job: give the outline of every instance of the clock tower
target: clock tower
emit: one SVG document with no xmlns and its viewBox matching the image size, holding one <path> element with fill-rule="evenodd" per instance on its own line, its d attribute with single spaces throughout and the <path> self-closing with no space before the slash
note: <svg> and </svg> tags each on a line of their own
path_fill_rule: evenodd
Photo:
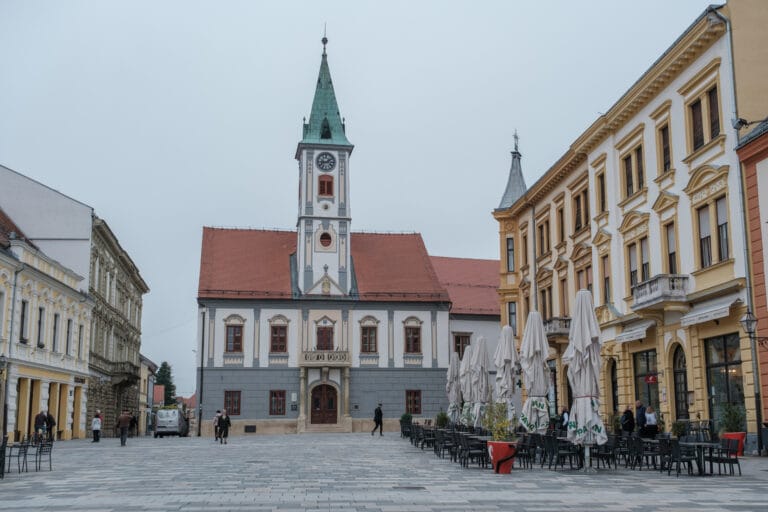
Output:
<svg viewBox="0 0 768 512">
<path fill-rule="evenodd" d="M 295 158 L 299 161 L 299 197 L 297 231 L 297 285 L 302 295 L 348 296 L 352 287 L 350 246 L 349 161 L 353 146 L 346 138 L 344 123 L 339 112 L 327 60 L 326 45 L 328 40 L 324 36 L 321 64 L 309 120 L 303 124 L 303 138 L 298 144 Z"/>
</svg>

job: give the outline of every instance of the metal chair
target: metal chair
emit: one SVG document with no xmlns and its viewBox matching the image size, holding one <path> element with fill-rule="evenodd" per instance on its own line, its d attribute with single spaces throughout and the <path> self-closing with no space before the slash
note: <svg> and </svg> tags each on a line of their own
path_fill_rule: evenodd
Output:
<svg viewBox="0 0 768 512">
<path fill-rule="evenodd" d="M 35 470 L 40 472 L 42 464 L 44 458 L 48 457 L 49 467 L 49 471 L 53 470 L 52 469 L 52 451 L 53 441 L 44 441 L 39 444 L 35 453 Z"/>
</svg>

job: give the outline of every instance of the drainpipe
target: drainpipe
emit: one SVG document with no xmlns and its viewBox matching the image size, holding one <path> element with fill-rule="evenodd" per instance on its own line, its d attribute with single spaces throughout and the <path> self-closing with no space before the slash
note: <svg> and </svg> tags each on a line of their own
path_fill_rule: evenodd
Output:
<svg viewBox="0 0 768 512">
<path fill-rule="evenodd" d="M 751 256 L 749 246 L 747 200 L 745 187 L 746 179 L 743 169 L 739 162 L 740 178 L 740 184 L 739 189 L 742 207 L 742 223 L 745 270 L 746 295 L 748 310 L 754 312 L 751 272 Z M 753 376 L 755 389 L 755 410 L 757 426 L 756 434 L 757 438 L 758 454 L 762 455 L 763 450 L 761 433 L 762 423 L 762 409 L 760 375 L 759 371 L 756 336 L 752 333 L 750 340 Z M 733 48 L 733 35 L 730 20 L 721 14 L 717 8 L 710 6 L 709 11 L 726 24 L 728 52 L 730 59 L 730 70 L 732 90 L 732 119 L 738 119 L 735 67 Z M 736 144 L 740 139 L 738 129 L 733 128 Z"/>
<path fill-rule="evenodd" d="M 203 364 L 204 352 L 203 354 L 205 331 L 205 309 L 202 313 L 202 322 L 200 342 L 200 349 L 198 354 L 200 358 L 199 390 L 198 397 L 198 429 L 197 436 L 201 437 L 201 429 L 203 413 L 203 376 L 204 378 Z"/>
</svg>

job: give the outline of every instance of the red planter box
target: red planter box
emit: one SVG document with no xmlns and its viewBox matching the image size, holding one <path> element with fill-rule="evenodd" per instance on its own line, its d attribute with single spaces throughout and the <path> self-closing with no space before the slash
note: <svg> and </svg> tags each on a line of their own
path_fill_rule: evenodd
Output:
<svg viewBox="0 0 768 512">
<path fill-rule="evenodd" d="M 743 453 L 746 436 L 746 432 L 725 432 L 720 434 L 720 438 L 731 439 L 736 439 L 739 441 L 738 446 L 738 456 L 743 456 Z"/>
<path fill-rule="evenodd" d="M 507 441 L 488 441 L 487 443 L 489 455 L 491 459 L 492 464 L 495 473 L 509 474 L 511 471 L 514 464 L 514 455 L 516 452 L 516 445 Z"/>
</svg>

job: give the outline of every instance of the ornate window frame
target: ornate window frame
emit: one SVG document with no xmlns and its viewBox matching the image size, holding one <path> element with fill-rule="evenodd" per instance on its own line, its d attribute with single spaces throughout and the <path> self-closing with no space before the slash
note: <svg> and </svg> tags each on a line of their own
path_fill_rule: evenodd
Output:
<svg viewBox="0 0 768 512">
<path fill-rule="evenodd" d="M 268 319 L 269 333 L 269 354 L 286 354 L 288 351 L 289 327 L 290 319 L 281 314 L 277 314 Z M 285 351 L 274 351 L 273 349 L 274 327 L 280 327 L 284 328 L 285 334 L 284 333 L 285 341 Z"/>
<path fill-rule="evenodd" d="M 719 71 L 721 60 L 718 56 L 705 66 L 688 82 L 678 89 L 678 93 L 683 97 L 684 105 L 686 134 L 685 138 L 686 142 L 687 155 L 682 161 L 689 165 L 697 158 L 712 148 L 719 145 L 724 149 L 725 135 L 723 128 L 722 104 L 723 90 L 721 86 Z M 692 107 L 698 100 L 701 105 L 701 110 L 703 137 L 703 144 L 699 147 L 694 147 L 694 131 L 692 115 Z M 718 133 L 713 135 L 711 127 L 711 106 L 709 100 L 709 93 L 715 87 L 717 92 L 718 125 Z"/>
<path fill-rule="evenodd" d="M 710 241 L 711 264 L 703 268 L 700 245 L 696 247 L 694 251 L 695 269 L 694 273 L 715 267 L 733 261 L 732 232 L 732 224 L 730 220 L 730 201 L 728 183 L 729 165 L 724 165 L 716 168 L 710 165 L 702 165 L 692 172 L 690 180 L 684 191 L 690 197 L 691 219 L 694 243 L 698 243 L 701 237 L 698 211 L 704 207 L 708 208 L 711 243 Z M 728 258 L 721 259 L 721 242 L 718 230 L 717 207 L 717 201 L 725 199 L 725 208 L 727 228 L 727 250 Z"/>
</svg>

